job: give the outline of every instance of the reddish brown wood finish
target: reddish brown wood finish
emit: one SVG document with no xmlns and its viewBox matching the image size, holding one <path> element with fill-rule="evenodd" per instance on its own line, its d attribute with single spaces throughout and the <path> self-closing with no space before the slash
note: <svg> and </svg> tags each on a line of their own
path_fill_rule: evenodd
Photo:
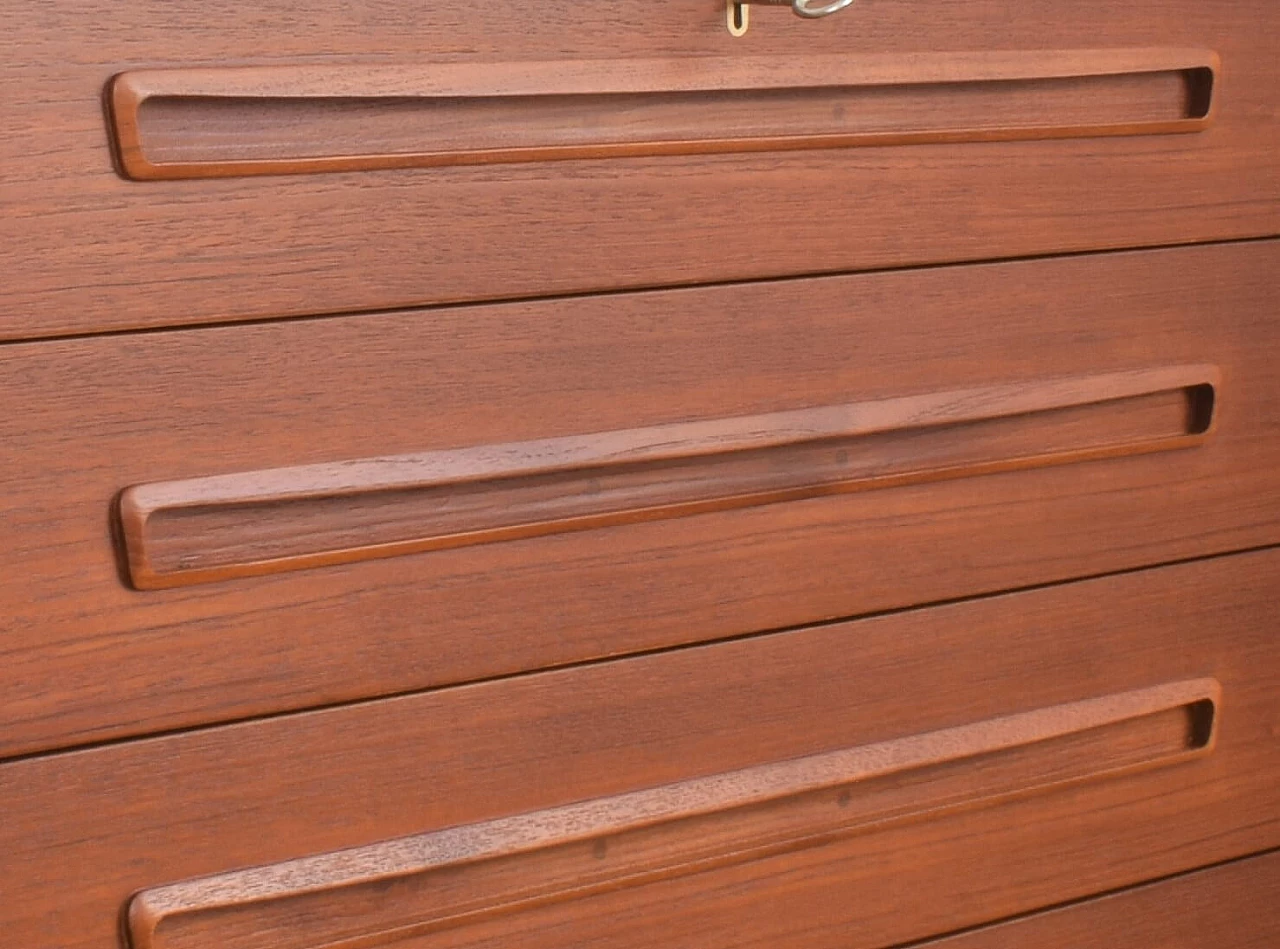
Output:
<svg viewBox="0 0 1280 949">
<path fill-rule="evenodd" d="M 9 485 L 0 502 L 0 599 L 8 613 L 0 680 L 8 705 L 0 752 L 12 754 L 404 691 L 1280 542 L 1280 402 L 1276 398 L 1280 324 L 1272 317 L 1280 244 L 1253 244 L 575 300 L 310 321 L 11 346 L 0 349 L 0 464 Z M 1216 428 L 1199 448 L 928 483 L 164 590 L 130 590 L 114 523 L 119 494 L 133 485 L 606 432 L 1015 384 L 1033 394 L 1049 380 L 1209 363 L 1222 369 Z M 1101 424 L 1094 405 L 1050 428 L 1006 418 L 996 430 L 909 431 L 871 441 L 849 457 L 866 474 L 976 457 L 1013 457 L 1089 445 L 1102 428 L 1122 443 L 1187 424 L 1140 400 Z M 812 458 L 791 472 L 808 478 Z M 333 527 L 324 510 L 316 529 Z"/>
<path fill-rule="evenodd" d="M 582 61 L 513 64 L 446 64 L 391 67 L 267 67 L 126 72 L 112 80 L 110 94 L 116 147 L 124 174 L 139 180 L 372 171 L 409 168 L 651 156 L 1202 132 L 1210 122 L 1219 59 L 1209 51 L 1145 49 L 900 55 Z"/>
<path fill-rule="evenodd" d="M 725 0 L 301 3 L 296 0 L 0 0 L 0 249 L 0 945 L 34 949 L 836 949 L 1138 946 L 1148 949 L 1263 949 L 1280 939 L 1280 853 L 1195 874 L 1195 868 L 1280 847 L 1280 319 L 1280 96 L 1274 0 L 860 0 L 841 16 L 813 23 L 769 10 L 743 39 L 727 35 Z"/>
<path fill-rule="evenodd" d="M 919 949 L 1017 949 L 1029 945 L 1040 949 L 1087 949 L 1091 946 L 1158 946 L 1164 949 L 1267 949 L 1280 943 L 1280 854 L 1272 853 L 1137 888 L 922 945 Z"/>
<path fill-rule="evenodd" d="M 390 880 L 349 916 L 317 902 L 255 902 L 208 921 L 232 937 L 241 921 L 287 927 L 289 912 L 312 936 L 339 935 L 407 909 L 568 878 L 598 879 L 651 859 L 733 842 L 807 833 L 805 845 L 540 905 L 527 905 L 391 942 L 398 947 L 593 945 L 612 948 L 675 945 L 868 949 L 936 934 L 1280 845 L 1280 714 L 1274 701 L 1280 658 L 1273 620 L 1280 553 L 1272 550 L 884 617 L 515 678 L 425 694 L 0 764 L 0 887 L 7 938 L 30 949 L 110 949 L 124 908 L 134 894 L 190 879 L 375 844 L 393 838 L 463 827 L 636 792 L 679 810 L 683 783 L 758 768 L 789 774 L 809 757 L 848 749 L 925 747 L 941 731 L 960 736 L 1048 719 L 1062 737 L 974 759 L 967 758 L 640 831 L 580 841 L 535 861 L 527 854 L 434 879 L 425 887 Z M 1217 743 L 1191 760 L 1107 776 L 1111 763 L 1159 762 L 1191 741 L 1187 721 L 1157 714 L 1080 733 L 1071 727 L 1208 695 L 1197 686 L 1153 702 L 1139 690 L 1211 676 L 1222 684 Z"/>
<path fill-rule="evenodd" d="M 525 7 L 388 0 L 374 7 L 312 4 L 301 14 L 295 1 L 163 0 L 31 4 L 4 0 L 0 12 L 12 27 L 0 41 L 8 95 L 0 105 L 0 165 L 5 169 L 0 241 L 8 250 L 0 338 L 20 338 L 573 292 L 676 285 L 1083 250 L 1272 235 L 1280 231 L 1280 130 L 1273 113 L 1280 79 L 1273 67 L 1272 0 L 1141 0 L 1024 0 L 1010 16 L 1009 0 L 867 2 L 824 21 L 805 22 L 778 9 L 738 40 L 724 29 L 724 5 L 716 0 L 645 0 L 643 10 L 608 0 Z M 445 64 L 512 75 L 536 62 L 663 61 L 755 61 L 786 65 L 811 55 L 909 63 L 922 54 L 1063 55 L 1075 50 L 1206 49 L 1222 55 L 1214 124 L 1202 134 L 1046 141 L 964 143 L 718 155 L 681 155 L 201 181 L 126 181 L 116 174 L 102 97 L 114 75 L 144 70 L 306 67 L 366 76 Z M 1127 85 L 1080 96 L 1104 114 L 1130 100 Z"/>
</svg>

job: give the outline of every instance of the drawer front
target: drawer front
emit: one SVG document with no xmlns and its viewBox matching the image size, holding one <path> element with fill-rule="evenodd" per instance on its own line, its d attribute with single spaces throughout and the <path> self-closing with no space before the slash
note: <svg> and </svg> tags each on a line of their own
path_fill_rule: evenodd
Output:
<svg viewBox="0 0 1280 949">
<path fill-rule="evenodd" d="M 0 504 L 0 599 L 6 614 L 3 752 L 9 754 L 345 701 L 879 611 L 1280 542 L 1280 405 L 1276 385 L 1280 330 L 1273 309 L 1280 243 L 1260 243 L 438 311 L 25 344 L 0 349 L 0 463 L 9 487 Z"/>
<path fill-rule="evenodd" d="M 1232 0 L 1207 7 L 1192 0 L 1056 0 L 862 3 L 818 21 L 759 3 L 747 36 L 729 36 L 723 0 L 594 0 L 534 8 L 387 1 L 372 15 L 339 3 L 226 5 L 214 17 L 198 2 L 39 4 L 0 2 L 14 28 L 0 44 L 9 89 L 0 114 L 11 133 L 0 146 L 6 275 L 0 339 L 715 281 L 1270 235 L 1280 230 L 1280 164 L 1272 42 L 1278 14 L 1270 0 Z"/>
<path fill-rule="evenodd" d="M 1042 949 L 1079 949 L 1099 945 L 1162 947 L 1166 949 L 1266 949 L 1280 942 L 1280 854 L 1274 853 L 1194 873 L 1087 902 L 926 944 L 929 949 L 1000 949 L 1033 945 Z"/>
<path fill-rule="evenodd" d="M 1280 646 L 1274 623 L 1280 552 L 1271 550 L 873 618 L 0 764 L 1 920 L 11 940 L 30 949 L 109 949 L 123 917 L 135 949 L 306 949 L 319 945 L 429 949 L 490 946 L 792 946 L 870 949 L 955 930 L 1280 846 Z"/>
</svg>

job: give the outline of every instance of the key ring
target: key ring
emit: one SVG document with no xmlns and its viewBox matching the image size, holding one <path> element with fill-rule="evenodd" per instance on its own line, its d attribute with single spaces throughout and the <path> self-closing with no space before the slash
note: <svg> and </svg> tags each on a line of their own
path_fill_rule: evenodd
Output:
<svg viewBox="0 0 1280 949">
<path fill-rule="evenodd" d="M 850 6 L 855 0 L 727 0 L 726 5 L 729 32 L 734 36 L 742 36 L 747 32 L 749 21 L 749 9 L 751 4 L 782 6 L 789 6 L 797 16 L 807 19 L 819 19 L 838 12 Z"/>
<path fill-rule="evenodd" d="M 828 0 L 824 3 L 819 3 L 814 0 L 792 0 L 791 7 L 797 16 L 814 19 L 824 17 L 840 11 L 851 5 L 855 0 Z"/>
</svg>

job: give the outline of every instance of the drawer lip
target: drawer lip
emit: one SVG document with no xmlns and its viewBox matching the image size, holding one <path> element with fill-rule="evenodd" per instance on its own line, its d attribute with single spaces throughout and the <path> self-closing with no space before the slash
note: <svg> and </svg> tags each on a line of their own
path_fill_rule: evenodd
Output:
<svg viewBox="0 0 1280 949">
<path fill-rule="evenodd" d="M 413 96 L 435 97 L 561 95 L 585 91 L 609 94 L 639 92 L 769 88 L 803 82 L 809 87 L 856 85 L 872 86 L 1073 77 L 1207 68 L 1217 72 L 1222 68 L 1220 54 L 1206 47 L 1152 47 L 1071 49 L 922 51 L 906 56 L 894 53 L 820 54 L 784 58 L 756 55 L 720 56 L 674 59 L 589 59 L 508 63 L 356 64 L 369 70 L 346 77 L 331 65 L 220 67 L 132 70 L 116 75 L 112 87 L 131 104 L 157 94 L 192 97 L 228 94 L 260 99 L 294 95 L 307 98 Z M 509 67 L 495 77 L 494 68 Z"/>
<path fill-rule="evenodd" d="M 0 911 L 10 935 L 35 949 L 87 949 L 114 937 L 122 911 L 140 927 L 142 949 L 154 923 L 153 949 L 240 948 L 299 914 L 339 945 L 376 945 L 452 906 L 482 912 L 485 893 L 513 896 L 486 916 L 444 915 L 440 928 L 413 929 L 426 944 L 449 927 L 475 926 L 478 934 L 517 930 L 537 949 L 540 933 L 581 933 L 583 945 L 615 923 L 652 947 L 652 930 L 627 923 L 633 912 L 677 926 L 738 918 L 740 897 L 760 909 L 748 919 L 778 946 L 847 947 L 850 930 L 863 934 L 855 949 L 916 940 L 1253 853 L 1280 844 L 1280 750 L 1271 739 L 1279 644 L 1271 634 L 1269 593 L 1280 573 L 1280 548 L 847 622 L 40 757 L 0 764 L 0 845 L 15 858 L 0 864 L 0 884 L 12 897 Z M 640 828 L 638 838 L 613 827 L 600 847 L 590 840 L 488 866 L 468 862 L 504 838 L 496 831 L 426 853 L 458 868 L 415 889 L 404 878 L 337 907 L 318 867 L 328 858 L 346 874 L 379 873 L 375 842 L 406 835 L 457 835 L 505 821 L 603 798 L 629 802 L 651 791 L 712 778 L 755 768 L 782 770 L 861 748 L 877 774 L 893 770 L 883 748 L 980 750 L 957 737 L 976 733 L 1042 745 L 1049 753 L 1005 766 L 998 755 L 933 764 L 915 777 L 872 778 L 793 799 L 800 812 L 770 804 L 730 812 L 719 798 L 704 823 Z M 518 898 L 525 883 L 591 882 L 659 854 L 747 839 L 767 840 L 812 830 L 804 848 L 761 848 L 744 861 L 732 860 L 536 907 Z M 1118 738 L 1133 767 L 1092 768 L 1099 740 L 1077 740 L 1137 715 L 1220 694 L 1227 716 L 1185 753 L 1164 743 L 1168 723 Z M 201 900 L 182 932 L 169 926 L 195 899 Z M 381 906 L 376 940 L 356 938 Z M 1047 780 L 1009 786 L 1028 765 Z M 664 804 L 677 809 L 697 801 L 672 791 Z M 277 898 L 282 886 L 300 901 L 287 908 Z M 241 909 L 196 919 L 214 905 Z M 538 825 L 554 840 L 560 830 L 550 821 Z M 210 921 L 227 940 L 207 941 Z M 827 906 L 816 930 L 813 906 Z M 857 833 L 831 832 L 851 821 Z"/>
</svg>

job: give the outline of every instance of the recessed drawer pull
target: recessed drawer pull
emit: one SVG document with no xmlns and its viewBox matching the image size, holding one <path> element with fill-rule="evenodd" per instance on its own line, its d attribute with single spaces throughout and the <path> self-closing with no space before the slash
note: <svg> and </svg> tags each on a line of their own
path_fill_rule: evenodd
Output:
<svg viewBox="0 0 1280 949">
<path fill-rule="evenodd" d="M 848 492 L 1188 447 L 1198 444 L 1212 427 L 1218 373 L 1213 367 L 1191 366 L 954 391 L 769 414 L 198 478 L 136 486 L 122 493 L 120 510 L 131 578 L 138 588 L 161 588 L 699 514 Z"/>
<path fill-rule="evenodd" d="M 137 180 L 228 177 L 647 156 L 1197 132 L 1210 123 L 1218 57 L 1201 49 L 1120 50 L 832 55 L 470 64 L 242 67 L 130 71 L 115 77 L 109 91 L 110 116 L 121 172 Z"/>
<path fill-rule="evenodd" d="M 137 485 L 122 492 L 119 509 L 132 584 L 141 589 L 169 587 L 706 513 L 843 493 L 1190 447 L 1201 443 L 1212 427 L 1219 373 L 1213 366 L 1185 366 L 959 390 L 749 416 L 224 475 Z"/>
<path fill-rule="evenodd" d="M 893 740 L 725 773 L 263 867 L 149 889 L 134 897 L 127 913 L 134 949 L 367 949 L 533 908 L 819 845 L 874 825 L 941 814 L 1136 770 L 1192 760 L 1213 751 L 1221 686 L 1213 679 L 1187 681 L 1044 708 Z"/>
</svg>

